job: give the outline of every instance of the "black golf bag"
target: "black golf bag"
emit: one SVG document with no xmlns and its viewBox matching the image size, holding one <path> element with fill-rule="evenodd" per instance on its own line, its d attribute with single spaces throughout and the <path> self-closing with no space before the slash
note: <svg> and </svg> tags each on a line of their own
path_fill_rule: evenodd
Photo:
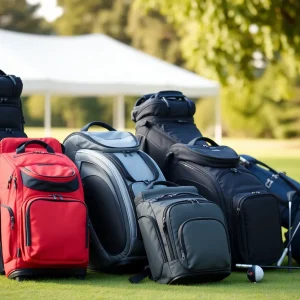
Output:
<svg viewBox="0 0 300 300">
<path fill-rule="evenodd" d="M 136 124 L 136 135 L 140 143 L 140 149 L 150 155 L 157 163 L 163 171 L 165 157 L 170 147 L 177 142 L 186 143 L 197 137 L 202 136 L 194 123 L 193 116 L 195 112 L 195 103 L 184 96 L 181 92 L 175 91 L 162 91 L 155 94 L 148 94 L 138 99 L 132 111 L 131 118 Z"/>
<path fill-rule="evenodd" d="M 22 105 L 20 97 L 22 92 L 23 86 L 22 80 L 20 78 L 13 75 L 7 75 L 2 71 L 0 69 L 0 140 L 6 137 L 28 137 L 24 132 L 24 119 L 22 109 Z"/>
<path fill-rule="evenodd" d="M 192 185 L 198 188 L 199 193 L 209 200 L 218 203 L 226 216 L 231 243 L 233 266 L 237 263 L 256 264 L 271 264 L 277 261 L 281 255 L 283 249 L 281 233 L 280 218 L 277 199 L 267 191 L 262 183 L 243 166 L 239 164 L 239 157 L 233 149 L 225 146 L 219 146 L 213 141 L 207 138 L 197 138 L 186 145 L 179 143 L 172 146 L 167 157 L 168 174 L 167 179 L 181 185 Z M 198 141 L 208 143 L 198 145 Z"/>
</svg>

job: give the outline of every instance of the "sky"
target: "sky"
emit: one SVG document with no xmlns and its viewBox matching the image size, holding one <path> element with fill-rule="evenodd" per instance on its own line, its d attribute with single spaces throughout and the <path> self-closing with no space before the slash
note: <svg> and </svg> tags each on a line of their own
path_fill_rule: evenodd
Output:
<svg viewBox="0 0 300 300">
<path fill-rule="evenodd" d="M 31 4 L 35 4 L 39 3 L 42 5 L 41 6 L 38 12 L 38 16 L 44 17 L 47 21 L 51 22 L 53 21 L 63 13 L 63 12 L 62 8 L 57 6 L 57 0 L 26 0 L 27 2 Z"/>
</svg>

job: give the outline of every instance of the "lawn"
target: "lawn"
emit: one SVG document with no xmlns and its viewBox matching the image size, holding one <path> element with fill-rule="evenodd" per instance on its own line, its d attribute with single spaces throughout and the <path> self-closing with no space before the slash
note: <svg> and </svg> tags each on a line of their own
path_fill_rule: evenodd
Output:
<svg viewBox="0 0 300 300">
<path fill-rule="evenodd" d="M 188 286 L 170 286 L 154 283 L 147 279 L 138 285 L 131 285 L 128 280 L 129 275 L 111 275 L 93 272 L 88 272 L 86 279 L 82 281 L 74 279 L 47 279 L 34 281 L 16 282 L 0 276 L 0 299 L 75 299 L 187 299 L 223 299 L 227 300 L 242 299 L 299 299 L 300 270 L 291 272 L 284 270 L 266 270 L 264 279 L 258 283 L 250 283 L 246 276 L 246 270 L 239 270 L 221 282 Z M 300 180 L 300 140 L 287 141 L 257 140 L 242 140 L 224 139 L 223 143 L 235 148 L 238 153 L 246 153 L 259 158 L 279 170 L 285 171 L 291 176 Z M 61 141 L 73 130 L 61 129 L 56 129 L 52 131 L 52 135 Z M 33 137 L 43 136 L 42 128 L 37 130 L 28 128 L 27 132 L 28 136 Z"/>
</svg>

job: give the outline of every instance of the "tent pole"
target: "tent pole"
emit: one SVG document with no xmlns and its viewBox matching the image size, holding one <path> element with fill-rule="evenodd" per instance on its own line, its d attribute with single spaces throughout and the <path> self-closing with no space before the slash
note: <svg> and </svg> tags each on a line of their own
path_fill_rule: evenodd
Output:
<svg viewBox="0 0 300 300">
<path fill-rule="evenodd" d="M 222 142 L 222 131 L 221 114 L 221 102 L 220 95 L 218 95 L 215 100 L 215 139 L 217 143 L 221 144 Z"/>
<path fill-rule="evenodd" d="M 51 97 L 50 93 L 46 93 L 45 96 L 45 101 L 44 118 L 44 134 L 46 137 L 50 137 L 51 135 Z"/>
<path fill-rule="evenodd" d="M 124 95 L 118 95 L 115 100 L 113 104 L 113 127 L 119 130 L 124 130 L 125 128 L 125 99 Z"/>
</svg>

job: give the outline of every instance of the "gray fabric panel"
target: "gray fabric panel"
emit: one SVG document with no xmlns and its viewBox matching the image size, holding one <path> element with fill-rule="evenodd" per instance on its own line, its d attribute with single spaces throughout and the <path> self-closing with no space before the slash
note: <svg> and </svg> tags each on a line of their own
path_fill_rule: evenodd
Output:
<svg viewBox="0 0 300 300">
<path fill-rule="evenodd" d="M 122 153 L 114 153 L 119 159 L 121 161 L 128 172 L 133 178 L 136 181 L 147 180 L 151 181 L 154 179 L 154 175 L 151 171 L 148 166 L 141 157 L 140 155 L 135 152 L 128 154 L 126 154 L 126 156 Z"/>
<path fill-rule="evenodd" d="M 109 147 L 122 148 L 134 147 L 138 146 L 138 142 L 136 138 L 134 136 L 127 132 L 115 131 L 112 131 L 108 132 L 80 132 L 87 135 L 99 143 Z"/>
</svg>

